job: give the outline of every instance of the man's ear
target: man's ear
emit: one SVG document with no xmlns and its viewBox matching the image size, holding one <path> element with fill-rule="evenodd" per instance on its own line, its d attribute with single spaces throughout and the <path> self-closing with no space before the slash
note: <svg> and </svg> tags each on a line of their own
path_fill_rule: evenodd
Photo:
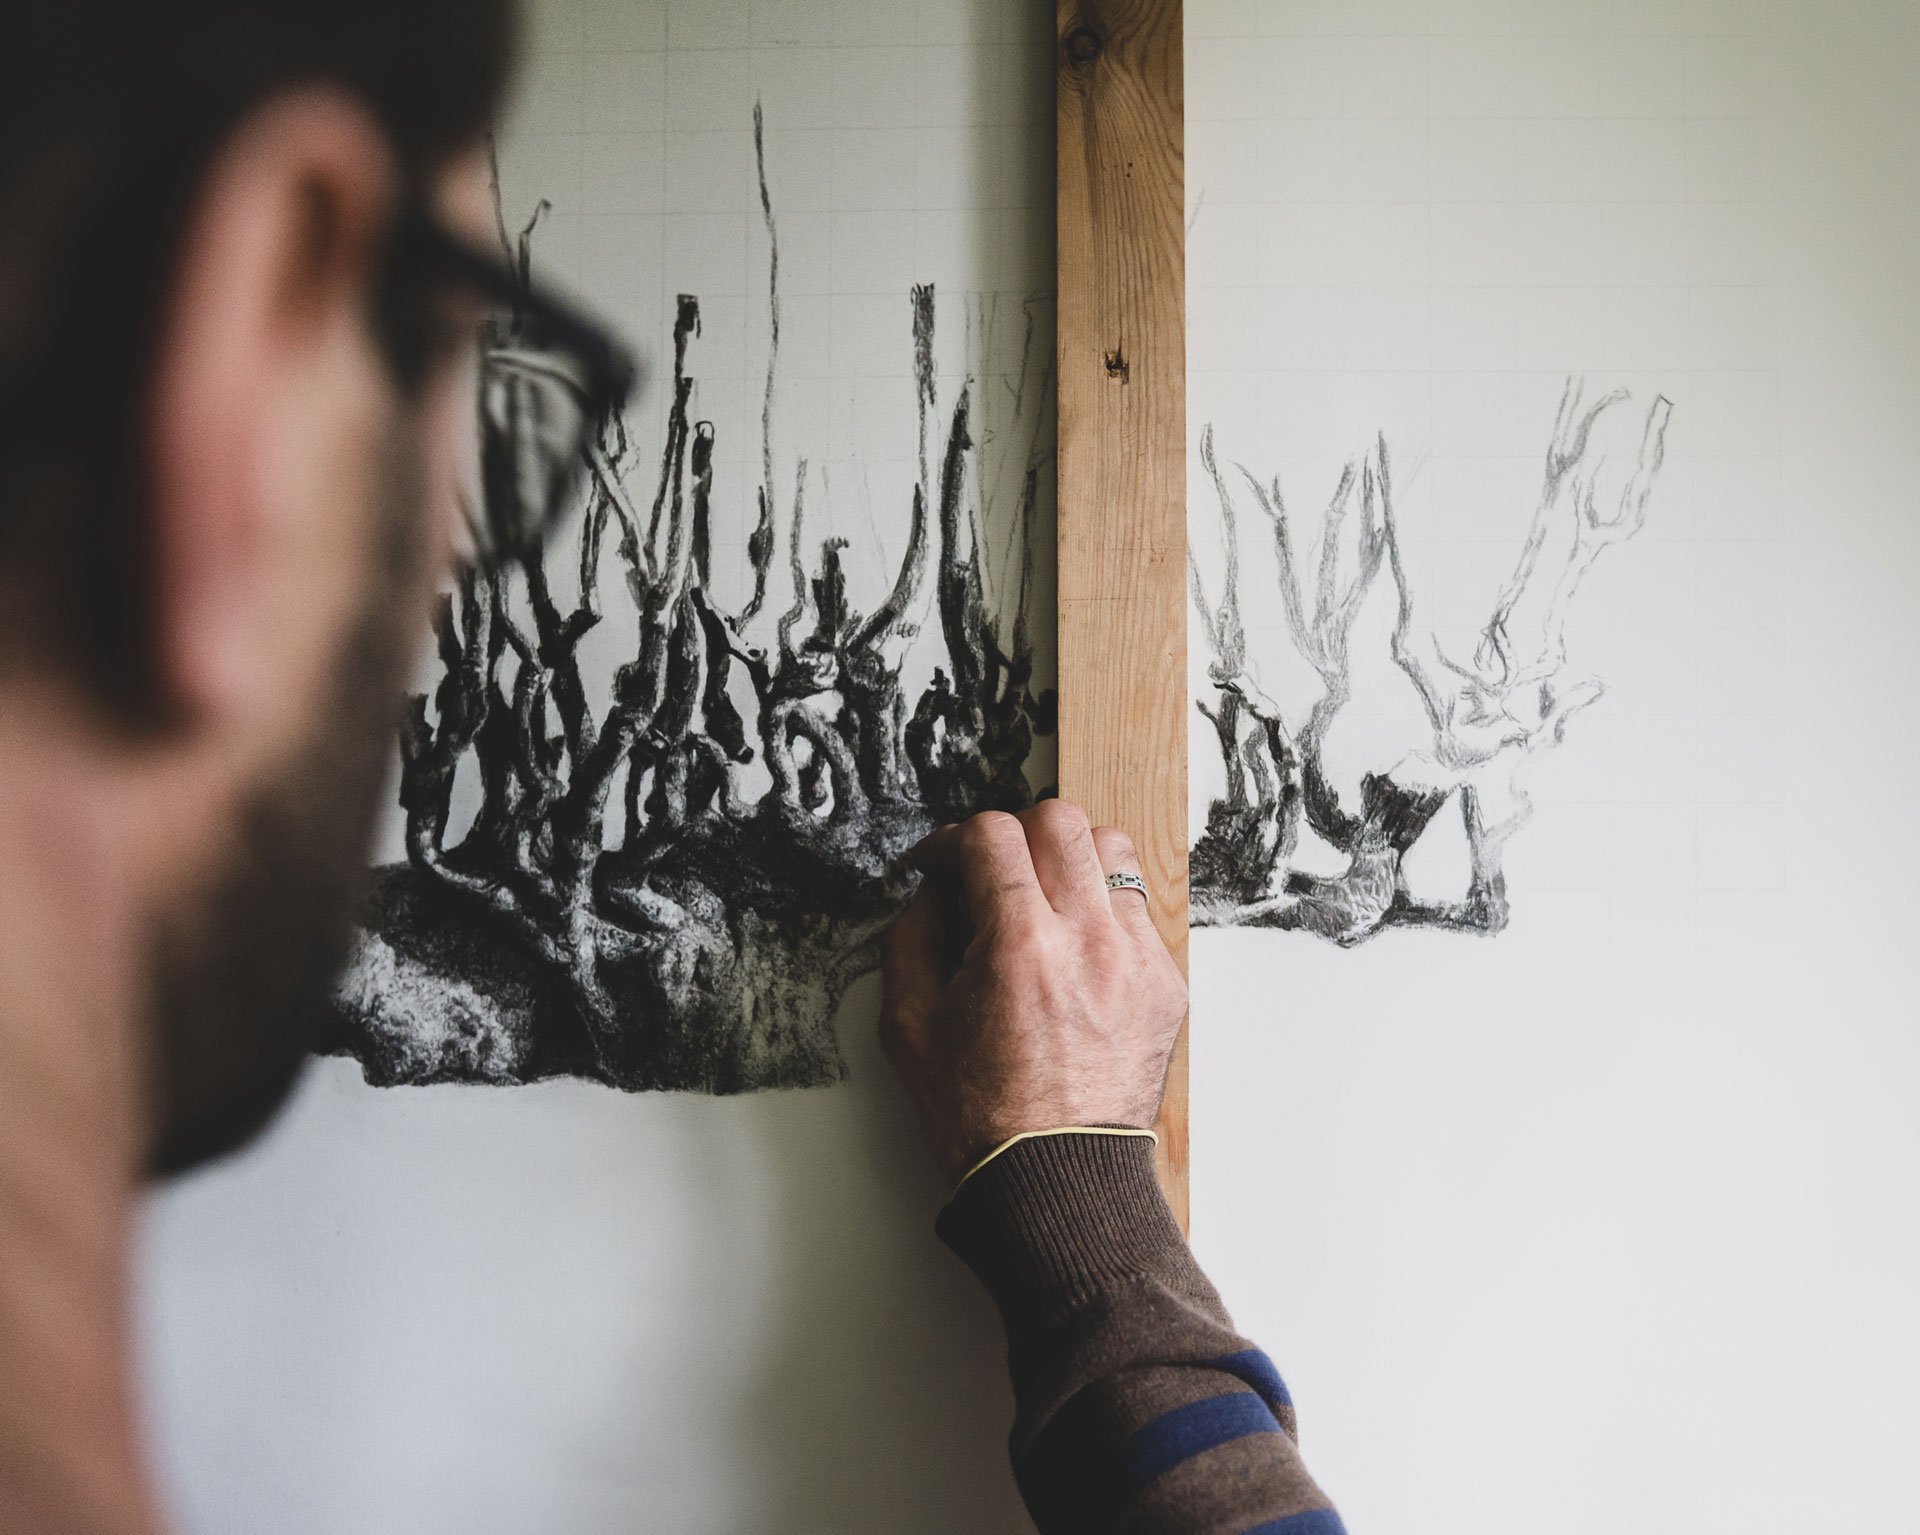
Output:
<svg viewBox="0 0 1920 1535">
<path fill-rule="evenodd" d="M 363 334 L 397 186 L 392 156 L 367 111 L 342 94 L 313 90 L 279 96 L 250 115 L 217 151 L 187 217 L 155 358 L 147 424 L 150 646 L 163 714 L 190 719 L 252 711 L 275 685 L 273 546 L 276 519 L 313 502 L 312 493 L 290 496 L 273 479 L 285 466 L 279 445 L 302 425 L 287 413 L 308 413 L 314 433 L 327 431 L 329 410 L 354 410 L 340 395 L 365 388 L 364 379 L 343 376 L 338 360 L 343 333 Z"/>
</svg>

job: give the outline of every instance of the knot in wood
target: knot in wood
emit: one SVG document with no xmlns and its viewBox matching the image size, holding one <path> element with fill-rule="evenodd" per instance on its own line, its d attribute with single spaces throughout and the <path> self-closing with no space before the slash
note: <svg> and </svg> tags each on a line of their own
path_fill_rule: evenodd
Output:
<svg viewBox="0 0 1920 1535">
<path fill-rule="evenodd" d="M 1103 50 L 1104 40 L 1094 29 L 1086 25 L 1080 25 L 1067 35 L 1066 42 L 1067 55 L 1072 62 L 1083 65 L 1092 62 Z"/>
</svg>

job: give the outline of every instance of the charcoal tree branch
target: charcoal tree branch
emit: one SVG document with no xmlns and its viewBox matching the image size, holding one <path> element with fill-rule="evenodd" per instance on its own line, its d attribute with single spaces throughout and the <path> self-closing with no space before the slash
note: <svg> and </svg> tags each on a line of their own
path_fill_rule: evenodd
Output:
<svg viewBox="0 0 1920 1535">
<path fill-rule="evenodd" d="M 915 351 L 916 395 L 919 411 L 921 477 L 914 493 L 907 548 L 891 592 L 853 641 L 855 648 L 872 647 L 900 628 L 911 615 L 925 571 L 928 541 L 928 424 L 935 397 L 932 352 L 935 316 L 934 289 L 930 284 L 913 289 L 913 335 Z"/>
<path fill-rule="evenodd" d="M 762 475 L 757 497 L 759 518 L 747 545 L 753 580 L 752 594 L 739 616 L 741 626 L 751 622 L 764 605 L 775 542 L 774 505 L 773 420 L 781 336 L 778 233 L 767 176 L 763 108 L 757 101 L 754 110 L 754 141 L 760 203 L 769 244 L 768 299 L 769 329 L 768 357 L 761 423 L 762 451 Z"/>
</svg>

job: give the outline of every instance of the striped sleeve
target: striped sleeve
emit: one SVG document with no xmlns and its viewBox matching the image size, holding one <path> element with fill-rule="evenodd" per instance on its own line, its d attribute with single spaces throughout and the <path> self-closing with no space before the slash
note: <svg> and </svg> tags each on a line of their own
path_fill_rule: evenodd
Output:
<svg viewBox="0 0 1920 1535">
<path fill-rule="evenodd" d="M 1151 1145 L 1142 1139 L 1069 1136 L 1023 1141 L 971 1179 L 939 1217 L 938 1231 L 988 1287 L 1006 1323 L 1017 1409 L 1011 1444 L 1015 1478 L 1042 1535 L 1097 1530 L 1143 1535 L 1345 1535 L 1339 1517 L 1306 1472 L 1297 1449 L 1295 1407 L 1272 1360 L 1234 1332 L 1225 1308 L 1191 1256 L 1153 1176 Z"/>
</svg>

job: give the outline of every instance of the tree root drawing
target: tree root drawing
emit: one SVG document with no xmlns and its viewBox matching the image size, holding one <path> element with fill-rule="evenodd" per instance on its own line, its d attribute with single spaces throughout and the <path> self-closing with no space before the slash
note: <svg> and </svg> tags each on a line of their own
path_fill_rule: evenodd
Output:
<svg viewBox="0 0 1920 1535">
<path fill-rule="evenodd" d="M 776 482 L 773 421 L 780 350 L 778 243 L 756 108 L 762 206 L 772 244 L 768 290 L 771 332 L 748 599 L 732 612 L 715 597 L 712 520 L 717 430 L 697 414 L 698 297 L 678 298 L 664 447 L 646 506 L 629 497 L 635 454 L 623 421 L 608 419 L 589 455 L 575 542 L 510 572 L 468 572 L 437 611 L 438 685 L 412 702 L 400 739 L 407 861 L 380 869 L 357 952 L 339 990 L 337 1052 L 357 1057 L 371 1083 L 522 1082 L 569 1073 L 627 1089 L 741 1090 L 835 1082 L 845 1071 L 830 1021 L 846 986 L 873 963 L 875 939 L 912 885 L 901 855 L 934 825 L 986 808 L 1019 809 L 1032 798 L 1023 769 L 1037 733 L 1051 730 L 1052 693 L 1037 690 L 1026 614 L 1032 558 L 1016 555 L 1003 619 L 989 602 L 973 381 L 942 406 L 934 383 L 935 291 L 915 287 L 909 305 L 921 451 L 904 555 L 885 600 L 863 613 L 849 596 L 842 538 L 811 539 L 809 463 L 800 458 L 784 491 Z M 1012 536 L 1025 551 L 1040 489 L 1051 373 L 1042 388 L 1026 391 L 1005 445 L 1027 461 Z M 581 641 L 607 618 L 609 601 L 639 636 L 607 687 L 582 674 Z M 929 684 L 902 682 L 930 585 L 940 651 Z M 454 813 L 456 779 L 478 782 L 479 807 L 462 829 Z M 524 274 L 532 222 L 517 251 Z"/>
<path fill-rule="evenodd" d="M 1319 520 L 1316 554 L 1303 549 L 1277 479 L 1264 481 L 1237 465 L 1238 485 L 1219 466 L 1210 427 L 1202 436 L 1201 459 L 1220 509 L 1226 562 L 1217 603 L 1209 601 L 1198 564 L 1190 558 L 1191 594 L 1210 648 L 1213 697 L 1196 703 L 1215 731 L 1226 781 L 1191 852 L 1192 910 L 1196 926 L 1240 925 L 1304 931 L 1349 947 L 1392 927 L 1428 927 L 1493 934 L 1506 928 L 1510 912 L 1503 851 L 1534 812 L 1524 781 L 1533 762 L 1563 743 L 1570 720 L 1603 696 L 1600 679 L 1570 674 L 1566 630 L 1572 605 L 1598 556 L 1640 532 L 1664 454 L 1672 403 L 1658 396 L 1644 414 L 1636 466 L 1610 506 L 1599 505 L 1600 455 L 1588 462 L 1593 428 L 1628 395 L 1620 390 L 1584 405 L 1582 383 L 1570 378 L 1563 391 L 1545 458 L 1543 489 L 1513 572 L 1498 594 L 1469 663 L 1453 658 L 1419 625 L 1395 517 L 1392 455 L 1383 434 L 1364 457 L 1348 462 Z M 1432 740 L 1342 792 L 1327 769 L 1326 741 L 1352 696 L 1351 638 L 1357 618 L 1384 568 L 1396 600 L 1390 657 L 1418 698 Z M 1262 689 L 1249 662 L 1242 611 L 1239 527 L 1243 494 L 1267 525 L 1279 574 L 1279 598 L 1289 642 L 1318 678 L 1318 694 L 1304 713 L 1286 710 Z M 1404 860 L 1451 801 L 1463 827 L 1471 869 L 1465 891 L 1452 899 L 1425 899 L 1411 891 Z M 1304 829 L 1347 865 L 1336 873 L 1310 873 L 1295 863 Z M 1543 560 L 1550 544 L 1565 552 Z"/>
</svg>

